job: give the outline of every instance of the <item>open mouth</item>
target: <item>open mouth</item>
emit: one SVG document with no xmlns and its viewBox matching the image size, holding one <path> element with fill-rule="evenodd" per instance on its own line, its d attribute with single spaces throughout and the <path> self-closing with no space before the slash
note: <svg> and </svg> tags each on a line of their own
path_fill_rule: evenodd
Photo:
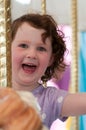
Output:
<svg viewBox="0 0 86 130">
<path fill-rule="evenodd" d="M 23 70 L 27 73 L 31 73 L 35 72 L 35 71 L 37 67 L 36 65 L 30 64 L 22 64 L 22 66 Z"/>
</svg>

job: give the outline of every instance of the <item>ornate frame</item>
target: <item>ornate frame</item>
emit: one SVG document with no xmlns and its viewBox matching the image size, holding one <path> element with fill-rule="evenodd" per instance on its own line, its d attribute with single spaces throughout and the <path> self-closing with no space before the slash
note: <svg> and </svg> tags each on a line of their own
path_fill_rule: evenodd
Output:
<svg viewBox="0 0 86 130">
<path fill-rule="evenodd" d="M 10 43 L 11 39 L 10 34 L 11 28 L 10 30 L 11 20 L 11 11 L 10 4 L 10 0 L 1 0 L 0 3 L 0 11 L 1 9 L 0 14 L 0 86 L 7 87 L 5 86 L 10 86 L 11 88 L 11 41 Z"/>
</svg>

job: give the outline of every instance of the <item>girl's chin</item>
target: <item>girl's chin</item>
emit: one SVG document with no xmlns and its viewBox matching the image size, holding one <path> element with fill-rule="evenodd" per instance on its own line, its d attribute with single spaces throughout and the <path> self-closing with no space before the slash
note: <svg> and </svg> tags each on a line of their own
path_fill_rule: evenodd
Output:
<svg viewBox="0 0 86 130">
<path fill-rule="evenodd" d="M 34 82 L 35 84 L 34 79 L 30 78 L 32 79 L 27 79 L 23 78 L 22 80 L 21 78 L 21 82 L 27 85 L 32 84 L 34 84 Z"/>
</svg>

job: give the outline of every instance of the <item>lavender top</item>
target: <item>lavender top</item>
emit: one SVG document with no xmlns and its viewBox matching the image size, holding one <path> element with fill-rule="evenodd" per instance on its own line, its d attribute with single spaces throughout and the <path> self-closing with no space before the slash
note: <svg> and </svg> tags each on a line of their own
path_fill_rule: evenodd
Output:
<svg viewBox="0 0 86 130">
<path fill-rule="evenodd" d="M 61 118 L 60 114 L 61 112 L 62 106 L 64 99 L 67 94 L 67 91 L 61 90 L 54 87 L 50 87 L 44 88 L 41 84 L 40 86 L 31 92 L 34 94 L 38 101 L 41 108 L 41 114 L 43 121 L 43 122 L 46 126 L 50 128 L 51 124 L 52 126 L 53 121 L 54 121 L 58 118 L 63 121 L 67 118 L 65 117 Z"/>
</svg>

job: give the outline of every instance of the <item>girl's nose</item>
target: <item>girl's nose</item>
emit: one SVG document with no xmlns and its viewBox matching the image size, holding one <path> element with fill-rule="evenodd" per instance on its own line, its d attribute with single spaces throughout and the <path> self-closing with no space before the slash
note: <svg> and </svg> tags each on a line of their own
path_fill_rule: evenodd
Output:
<svg viewBox="0 0 86 130">
<path fill-rule="evenodd" d="M 36 59 L 37 56 L 36 51 L 35 49 L 31 49 L 27 50 L 27 58 L 31 58 Z"/>
</svg>

